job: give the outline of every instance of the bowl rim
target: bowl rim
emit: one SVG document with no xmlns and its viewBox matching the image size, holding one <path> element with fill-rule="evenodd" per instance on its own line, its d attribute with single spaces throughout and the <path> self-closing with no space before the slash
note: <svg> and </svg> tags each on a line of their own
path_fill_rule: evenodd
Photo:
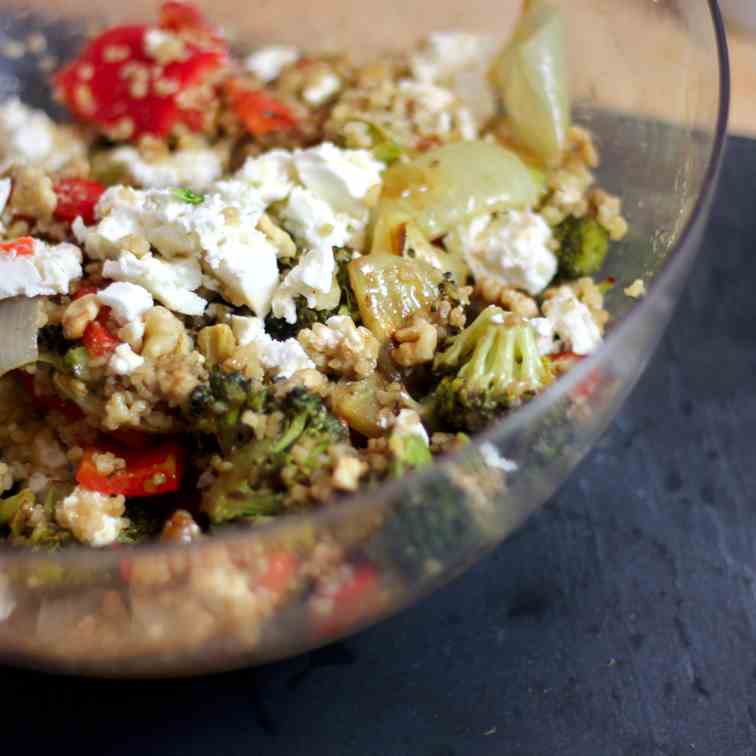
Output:
<svg viewBox="0 0 756 756">
<path fill-rule="evenodd" d="M 677 240 L 649 285 L 647 295 L 635 304 L 608 333 L 600 348 L 583 360 L 546 391 L 509 416 L 501 419 L 484 431 L 473 436 L 463 450 L 450 454 L 422 471 L 383 483 L 372 492 L 359 491 L 340 500 L 337 508 L 329 506 L 310 512 L 292 514 L 259 526 L 252 530 L 230 529 L 228 533 L 186 544 L 147 543 L 121 550 L 101 550 L 79 544 L 61 552 L 40 552 L 0 547 L 0 566 L 53 562 L 57 564 L 84 561 L 89 567 L 117 562 L 127 554 L 132 558 L 155 556 L 179 551 L 188 555 L 199 554 L 205 549 L 245 543 L 275 537 L 277 532 L 314 520 L 322 523 L 347 518 L 356 510 L 373 508 L 397 495 L 410 482 L 419 487 L 433 478 L 443 466 L 461 458 L 527 424 L 558 398 L 567 394 L 601 364 L 604 357 L 652 304 L 674 277 L 674 269 L 696 252 L 696 245 L 690 243 L 705 219 L 717 187 L 718 178 L 726 147 L 731 94 L 730 83 L 730 59 L 725 25 L 718 0 L 707 0 L 717 47 L 718 71 L 718 108 L 708 162 L 701 181 L 701 189 Z"/>
</svg>

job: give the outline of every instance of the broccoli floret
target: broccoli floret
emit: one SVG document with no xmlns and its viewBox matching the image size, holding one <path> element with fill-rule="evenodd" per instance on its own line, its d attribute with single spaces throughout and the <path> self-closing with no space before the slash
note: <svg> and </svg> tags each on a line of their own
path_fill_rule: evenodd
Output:
<svg viewBox="0 0 756 756">
<path fill-rule="evenodd" d="M 396 504 L 387 515 L 383 527 L 371 540 L 366 551 L 379 562 L 385 562 L 387 558 L 410 581 L 422 575 L 441 571 L 444 565 L 450 564 L 464 557 L 471 545 L 480 542 L 480 527 L 469 506 L 466 494 L 446 478 L 432 480 L 407 500 Z"/>
<path fill-rule="evenodd" d="M 217 367 L 211 371 L 208 383 L 197 386 L 191 393 L 183 411 L 185 421 L 192 430 L 215 436 L 222 450 L 226 453 L 246 443 L 252 437 L 252 429 L 241 421 L 244 411 L 262 412 L 265 408 L 268 400 L 268 393 L 266 389 L 246 379 L 239 372 L 226 372 Z"/>
<path fill-rule="evenodd" d="M 24 489 L 13 496 L 0 500 L 0 528 L 7 527 L 10 532 L 10 544 L 38 549 L 55 550 L 71 541 L 71 533 L 58 527 L 54 520 L 55 505 L 69 491 L 67 487 L 52 485 L 48 491 L 44 502 L 38 503 L 34 494 L 30 489 Z"/>
<path fill-rule="evenodd" d="M 599 271 L 603 264 L 607 254 L 609 245 L 609 235 L 607 231 L 595 218 L 587 216 L 582 218 L 577 218 L 570 216 L 555 228 L 555 237 L 560 243 L 558 254 L 560 275 L 567 278 L 576 278 L 592 275 Z"/>
<path fill-rule="evenodd" d="M 388 445 L 393 457 L 390 470 L 392 476 L 399 477 L 407 472 L 424 466 L 432 462 L 432 456 L 426 435 L 411 427 L 406 429 L 399 423 L 389 436 Z"/>
<path fill-rule="evenodd" d="M 321 398 L 298 387 L 277 403 L 270 401 L 267 411 L 279 419 L 279 432 L 274 436 L 252 440 L 229 457 L 230 469 L 220 474 L 204 494 L 202 508 L 213 525 L 242 518 L 251 519 L 278 514 L 284 509 L 289 485 L 303 482 L 316 468 L 321 455 L 335 444 L 346 440 L 347 432 L 344 426 L 327 408 Z"/>
<path fill-rule="evenodd" d="M 448 426 L 456 430 L 469 431 L 479 430 L 504 411 L 517 406 L 545 388 L 553 380 L 549 362 L 540 355 L 534 330 L 527 322 L 515 318 L 494 306 L 490 306 L 464 331 L 451 339 L 449 347 L 435 358 L 434 370 L 448 375 L 441 380 L 433 395 L 435 415 Z"/>
<path fill-rule="evenodd" d="M 294 299 L 296 310 L 297 319 L 295 323 L 288 323 L 284 318 L 277 318 L 270 314 L 265 321 L 265 329 L 270 336 L 277 340 L 285 340 L 296 336 L 299 331 L 310 327 L 316 323 L 325 323 L 332 315 L 348 315 L 359 324 L 360 320 L 359 309 L 350 282 L 347 267 L 352 258 L 352 253 L 348 249 L 342 248 L 335 251 L 334 255 L 337 267 L 336 272 L 336 279 L 341 292 L 339 303 L 336 307 L 329 309 L 316 309 L 309 306 L 305 297 L 299 295 Z"/>
</svg>

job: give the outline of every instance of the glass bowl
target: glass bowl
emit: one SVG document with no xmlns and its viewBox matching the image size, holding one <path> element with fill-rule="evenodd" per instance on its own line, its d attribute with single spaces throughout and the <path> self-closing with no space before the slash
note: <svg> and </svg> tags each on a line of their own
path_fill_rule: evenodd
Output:
<svg viewBox="0 0 756 756">
<path fill-rule="evenodd" d="M 73 673 L 114 676 L 158 676 L 207 672 L 270 661 L 326 643 L 406 607 L 462 571 L 510 534 L 555 491 L 605 428 L 645 367 L 671 314 L 700 245 L 724 148 L 729 82 L 725 36 L 716 2 L 628 0 L 561 0 L 569 25 L 575 120 L 593 130 L 603 155 L 600 182 L 622 197 L 632 231 L 611 256 L 604 273 L 618 280 L 607 301 L 614 320 L 604 346 L 539 398 L 489 429 L 461 452 L 421 472 L 306 515 L 293 516 L 253 530 L 236 531 L 183 547 L 162 545 L 102 550 L 71 549 L 55 555 L 0 549 L 0 656 L 5 662 Z M 241 48 L 272 41 L 327 48 L 346 48 L 359 55 L 408 45 L 432 30 L 464 30 L 508 35 L 520 3 L 483 0 L 419 2 L 395 0 L 367 4 L 333 0 L 310 4 L 289 0 L 255 5 L 254 12 L 241 14 L 242 0 L 207 3 L 213 18 L 228 30 Z M 104 20 L 102 4 L 80 0 L 6 0 L 0 4 L 0 98 L 16 93 L 31 103 L 53 109 L 43 70 L 73 52 L 87 23 Z M 441 558 L 423 558 L 423 543 L 400 548 L 398 535 L 413 523 L 422 539 L 443 498 L 458 505 L 452 538 Z M 140 1 L 108 11 L 120 20 L 152 18 L 156 3 Z M 45 34 L 48 48 L 43 52 L 15 44 L 37 30 Z M 645 280 L 648 294 L 638 302 L 623 295 L 623 288 L 638 278 Z"/>
</svg>

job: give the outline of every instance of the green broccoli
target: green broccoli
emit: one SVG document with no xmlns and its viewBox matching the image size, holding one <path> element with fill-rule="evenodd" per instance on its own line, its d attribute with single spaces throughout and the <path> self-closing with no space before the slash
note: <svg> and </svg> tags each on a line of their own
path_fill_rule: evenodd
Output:
<svg viewBox="0 0 756 756">
<path fill-rule="evenodd" d="M 267 409 L 271 419 L 279 419 L 279 432 L 275 435 L 250 441 L 228 457 L 230 468 L 219 475 L 203 496 L 202 510 L 206 513 L 213 525 L 242 518 L 251 519 L 278 514 L 284 509 L 288 488 L 294 483 L 306 483 L 308 476 L 317 469 L 321 457 L 330 447 L 347 439 L 347 432 L 344 426 L 326 407 L 319 397 L 298 387 L 276 403 L 270 402 Z"/>
<path fill-rule="evenodd" d="M 446 375 L 440 382 L 433 395 L 435 415 L 452 429 L 465 431 L 477 431 L 496 418 L 500 413 L 518 405 L 544 389 L 553 380 L 549 362 L 540 355 L 535 332 L 527 322 L 513 317 L 496 306 L 489 306 L 461 333 L 450 340 L 450 346 L 435 358 L 434 370 Z"/>
<path fill-rule="evenodd" d="M 580 218 L 570 216 L 561 223 L 554 231 L 555 237 L 560 243 L 560 248 L 557 253 L 559 264 L 560 275 L 567 278 L 576 278 L 593 275 L 601 269 L 607 254 L 609 245 L 609 235 L 606 229 L 593 217 L 587 216 Z"/>
<path fill-rule="evenodd" d="M 53 485 L 49 489 L 43 503 L 38 503 L 34 494 L 30 489 L 24 489 L 13 496 L 0 500 L 0 527 L 7 527 L 10 532 L 10 544 L 42 549 L 54 550 L 71 541 L 71 534 L 67 531 L 59 528 L 54 519 L 56 503 L 70 491 L 70 487 Z"/>
<path fill-rule="evenodd" d="M 369 541 L 366 551 L 379 562 L 389 561 L 408 579 L 413 580 L 422 575 L 440 572 L 444 566 L 464 558 L 471 546 L 480 542 L 482 536 L 479 525 L 469 505 L 466 494 L 445 477 L 431 479 L 407 500 L 396 503 L 386 517 L 382 529 Z"/>
<path fill-rule="evenodd" d="M 192 392 L 184 409 L 184 418 L 190 428 L 198 432 L 215 436 L 223 452 L 227 453 L 247 442 L 253 434 L 253 430 L 242 421 L 243 413 L 248 410 L 258 413 L 264 411 L 268 400 L 268 393 L 266 389 L 246 379 L 239 372 L 226 372 L 216 367 L 210 373 L 209 381 L 196 387 Z"/>
<path fill-rule="evenodd" d="M 388 445 L 392 455 L 392 461 L 390 469 L 392 476 L 399 477 L 407 472 L 424 466 L 432 462 L 432 457 L 427 437 L 411 428 L 407 429 L 398 424 L 394 429 L 388 439 Z"/>
</svg>

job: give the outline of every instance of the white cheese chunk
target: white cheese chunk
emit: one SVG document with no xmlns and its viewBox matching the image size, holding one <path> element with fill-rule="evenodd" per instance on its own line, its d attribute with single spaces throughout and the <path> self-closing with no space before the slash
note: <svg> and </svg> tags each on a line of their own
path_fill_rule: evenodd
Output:
<svg viewBox="0 0 756 756">
<path fill-rule="evenodd" d="M 599 345 L 602 339 L 600 330 L 591 313 L 590 309 L 582 302 L 578 298 L 573 289 L 567 286 L 561 286 L 551 297 L 544 302 L 542 309 L 547 319 L 552 323 L 554 331 L 559 338 L 560 342 L 558 351 L 571 351 L 578 355 L 585 355 L 594 351 Z"/>
<path fill-rule="evenodd" d="M 282 341 L 273 340 L 264 330 L 264 323 L 260 318 L 252 317 L 232 316 L 230 320 L 231 327 L 241 347 L 254 343 L 261 365 L 277 379 L 286 379 L 299 370 L 314 368 L 314 364 L 296 339 L 292 338 Z"/>
<path fill-rule="evenodd" d="M 117 346 L 108 364 L 108 369 L 112 374 L 119 375 L 129 375 L 144 364 L 144 358 L 134 352 L 128 343 L 122 343 Z"/>
<path fill-rule="evenodd" d="M 456 73 L 465 69 L 488 69 L 498 48 L 498 43 L 494 36 L 457 32 L 436 32 L 430 34 L 418 51 L 410 57 L 410 69 L 414 78 L 420 81 L 429 83 L 444 82 Z"/>
<path fill-rule="evenodd" d="M 369 191 L 381 182 L 381 176 L 385 166 L 381 161 L 376 160 L 369 151 L 341 149 L 327 142 L 309 149 L 296 151 L 294 155 L 294 164 L 300 180 L 305 187 L 324 200 L 337 212 L 348 214 L 360 218 L 365 210 L 365 198 Z"/>
<path fill-rule="evenodd" d="M 108 158 L 112 163 L 122 165 L 134 183 L 146 188 L 183 187 L 198 191 L 205 190 L 222 175 L 224 162 L 219 151 L 208 148 L 182 149 L 167 154 L 155 160 L 146 160 L 136 148 L 128 146 L 122 146 L 110 151 Z"/>
<path fill-rule="evenodd" d="M 53 150 L 55 126 L 49 117 L 43 112 L 27 106 L 14 96 L 0 105 L 0 152 L 4 157 L 30 163 L 43 163 Z"/>
<path fill-rule="evenodd" d="M 195 259 L 187 258 L 172 260 L 164 260 L 150 254 L 139 258 L 129 252 L 124 252 L 115 260 L 107 260 L 103 267 L 103 276 L 118 281 L 126 281 L 143 287 L 168 308 L 180 313 L 190 315 L 202 315 L 208 302 L 194 292 L 202 283 L 201 267 Z"/>
<path fill-rule="evenodd" d="M 533 318 L 528 321 L 535 331 L 539 353 L 544 356 L 557 352 L 558 343 L 555 339 L 554 325 L 550 319 L 542 318 Z"/>
<path fill-rule="evenodd" d="M 553 238 L 551 229 L 539 215 L 530 211 L 509 211 L 494 217 L 478 218 L 458 229 L 447 237 L 448 244 L 462 252 L 475 277 L 489 277 L 502 284 L 526 291 L 533 296 L 542 292 L 556 274 L 558 265 L 556 256 L 549 246 Z"/>
<path fill-rule="evenodd" d="M 295 186 L 282 213 L 283 226 L 305 247 L 332 247 L 347 244 L 352 234 L 352 220 L 346 214 L 337 214 L 328 203 L 312 192 Z"/>
<path fill-rule="evenodd" d="M 244 62 L 245 69 L 253 74 L 264 83 L 268 83 L 278 78 L 283 68 L 296 62 L 300 56 L 299 51 L 294 46 L 278 45 L 271 45 L 259 49 L 248 55 Z"/>
<path fill-rule="evenodd" d="M 72 244 L 66 243 L 51 245 L 35 238 L 32 247 L 33 253 L 29 255 L 17 253 L 13 251 L 0 251 L 0 299 L 22 295 L 29 297 L 44 295 L 67 294 L 71 282 L 82 277 L 82 254 L 80 249 Z"/>
<path fill-rule="evenodd" d="M 154 304 L 153 298 L 149 291 L 142 286 L 124 281 L 111 284 L 96 294 L 100 303 L 111 308 L 114 316 L 119 323 L 124 324 L 140 320 L 146 311 L 150 309 Z"/>
<path fill-rule="evenodd" d="M 235 305 L 247 305 L 259 316 L 263 317 L 268 314 L 274 292 L 279 284 L 279 279 L 276 248 L 263 234 L 253 228 L 239 228 L 236 233 L 230 233 L 223 243 L 208 249 L 205 256 L 206 265 L 222 285 L 222 294 Z"/>
<path fill-rule="evenodd" d="M 258 191 L 264 203 L 268 204 L 286 199 L 294 186 L 292 153 L 288 150 L 276 149 L 265 153 L 260 156 L 248 158 L 236 175 L 237 179 L 248 183 Z"/>
<path fill-rule="evenodd" d="M 114 542 L 128 521 L 122 517 L 125 511 L 125 499 L 122 495 L 110 496 L 77 486 L 71 494 L 63 499 L 56 508 L 55 517 L 58 524 L 72 532 L 76 539 L 85 544 L 95 547 L 104 547 Z"/>
<path fill-rule="evenodd" d="M 341 80 L 335 75 L 331 73 L 325 73 L 314 82 L 305 88 L 302 93 L 303 99 L 310 105 L 317 107 L 321 106 L 335 95 L 339 90 L 341 86 Z"/>
<path fill-rule="evenodd" d="M 273 296 L 272 301 L 272 307 L 274 315 L 279 318 L 283 318 L 289 323 L 295 323 L 297 319 L 295 298 L 300 295 L 305 298 L 309 307 L 317 307 L 318 294 L 328 294 L 332 287 L 336 268 L 336 264 L 332 249 L 328 247 L 319 247 L 306 252 L 300 261 L 285 277 Z"/>
</svg>

